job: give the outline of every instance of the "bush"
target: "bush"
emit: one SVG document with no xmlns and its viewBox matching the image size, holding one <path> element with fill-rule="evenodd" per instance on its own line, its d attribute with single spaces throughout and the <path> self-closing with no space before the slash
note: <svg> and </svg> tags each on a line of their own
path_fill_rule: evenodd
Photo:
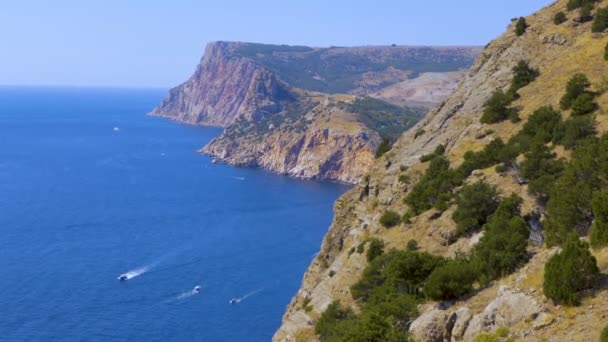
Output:
<svg viewBox="0 0 608 342">
<path fill-rule="evenodd" d="M 604 55 L 604 59 L 608 61 L 608 42 L 605 48 Z"/>
<path fill-rule="evenodd" d="M 599 0 L 569 0 L 568 4 L 567 2 L 567 7 L 568 11 L 574 10 L 575 9 L 580 8 L 586 4 L 592 4 L 598 1 Z"/>
<path fill-rule="evenodd" d="M 445 152 L 445 146 L 441 144 L 437 146 L 433 153 L 427 154 L 428 155 L 423 155 L 420 159 L 421 162 L 427 162 L 431 160 L 435 157 L 439 155 L 443 155 Z"/>
<path fill-rule="evenodd" d="M 393 318 L 376 311 L 367 311 L 357 320 L 356 324 L 352 325 L 351 329 L 346 331 L 343 341 L 378 341 L 395 342 L 408 341 L 407 333 L 395 326 Z"/>
<path fill-rule="evenodd" d="M 572 115 L 577 116 L 583 115 L 591 113 L 597 109 L 597 105 L 594 101 L 594 96 L 588 93 L 583 93 L 575 99 L 572 105 Z"/>
<path fill-rule="evenodd" d="M 356 251 L 358 254 L 362 254 L 365 250 L 365 242 L 362 242 L 357 246 Z"/>
<path fill-rule="evenodd" d="M 384 242 L 379 239 L 376 238 L 372 239 L 369 245 L 366 256 L 368 261 L 372 261 L 373 260 L 377 257 L 383 254 L 384 250 Z"/>
<path fill-rule="evenodd" d="M 398 225 L 400 222 L 400 215 L 397 213 L 391 210 L 387 211 L 380 217 L 380 224 L 386 228 L 391 228 Z"/>
<path fill-rule="evenodd" d="M 554 142 L 562 145 L 567 149 L 574 149 L 580 142 L 596 133 L 594 116 L 589 115 L 583 115 L 585 116 L 572 117 L 567 120 L 561 125 L 557 127 L 554 137 Z"/>
<path fill-rule="evenodd" d="M 495 187 L 491 186 L 484 182 L 480 181 L 470 185 L 465 185 L 459 193 L 456 199 L 458 207 L 452 216 L 457 225 L 457 231 L 458 237 L 480 229 L 487 222 L 487 218 L 495 211 L 499 203 L 498 194 Z"/>
<path fill-rule="evenodd" d="M 381 157 L 386 153 L 391 150 L 392 146 L 391 140 L 387 138 L 383 138 L 383 139 L 379 145 L 376 150 L 375 157 L 377 159 Z"/>
<path fill-rule="evenodd" d="M 595 17 L 594 21 L 592 25 L 592 32 L 604 32 L 608 27 L 608 7 L 604 7 L 606 8 L 601 8 L 596 11 Z"/>
<path fill-rule="evenodd" d="M 512 97 L 516 96 L 516 92 L 520 89 L 533 82 L 540 74 L 538 70 L 530 67 L 528 63 L 524 60 L 520 60 L 517 65 L 513 69 L 514 75 L 511 86 L 508 93 Z"/>
<path fill-rule="evenodd" d="M 402 223 L 406 224 L 410 224 L 411 223 L 411 219 L 416 215 L 410 210 L 408 210 L 401 218 Z"/>
<path fill-rule="evenodd" d="M 608 342 L 608 326 L 606 326 L 602 331 L 600 337 L 600 342 Z"/>
<path fill-rule="evenodd" d="M 518 135 L 525 135 L 531 138 L 530 141 L 534 139 L 547 143 L 553 140 L 554 133 L 556 129 L 561 123 L 561 114 L 550 106 L 546 106 L 538 109 L 530 116 Z"/>
<path fill-rule="evenodd" d="M 593 17 L 591 13 L 594 7 L 594 4 L 590 2 L 586 2 L 581 8 L 579 14 L 579 21 L 582 22 L 586 22 L 590 21 Z"/>
<path fill-rule="evenodd" d="M 588 78 L 583 73 L 576 73 L 568 82 L 566 88 L 566 92 L 560 101 L 561 109 L 570 109 L 573 103 L 579 96 L 583 94 L 590 85 Z"/>
<path fill-rule="evenodd" d="M 524 17 L 520 17 L 517 21 L 516 25 L 515 32 L 517 36 L 522 36 L 526 31 L 526 30 L 528 27 L 526 20 Z"/>
<path fill-rule="evenodd" d="M 566 15 L 562 12 L 560 10 L 554 17 L 554 24 L 559 25 L 567 21 L 567 19 Z"/>
<path fill-rule="evenodd" d="M 451 300 L 456 299 L 468 293 L 473 290 L 473 282 L 477 279 L 478 275 L 476 268 L 468 260 L 462 259 L 452 260 L 437 268 L 431 273 L 424 287 L 424 292 L 426 296 L 434 300 Z"/>
<path fill-rule="evenodd" d="M 544 284 L 543 286 L 545 295 L 556 303 L 568 305 L 577 305 L 580 300 L 580 291 L 591 287 L 593 284 L 599 271 L 595 257 L 590 253 L 588 244 L 580 240 L 576 234 L 572 232 L 567 239 L 563 249 L 560 253 L 555 255 L 549 260 L 545 266 Z"/>
<path fill-rule="evenodd" d="M 528 192 L 538 196 L 545 200 L 548 198 L 551 188 L 563 171 L 564 167 L 564 161 L 555 159 L 556 155 L 546 146 L 542 140 L 536 140 L 532 145 L 529 151 L 525 155 L 526 160 L 521 163 L 521 175 L 529 181 Z"/>
<path fill-rule="evenodd" d="M 405 199 L 405 203 L 408 204 L 414 214 L 419 214 L 434 207 L 440 207 L 449 201 L 451 192 L 454 187 L 455 181 L 455 172 L 449 166 L 449 161 L 442 155 L 434 157 L 424 176 L 420 180 L 412 189 Z"/>
<path fill-rule="evenodd" d="M 407 250 L 410 251 L 417 251 L 419 249 L 417 241 L 413 239 L 412 239 L 408 241 L 407 246 Z"/>
<path fill-rule="evenodd" d="M 592 204 L 594 219 L 590 235 L 590 243 L 593 248 L 601 248 L 608 245 L 608 190 L 597 190 L 593 195 Z"/>
<path fill-rule="evenodd" d="M 496 212 L 485 227 L 485 233 L 473 251 L 473 260 L 479 271 L 481 276 L 481 282 L 485 283 L 509 274 L 515 270 L 528 259 L 527 246 L 529 235 L 528 225 L 520 215 L 521 198 L 514 194 L 502 201 Z"/>
<path fill-rule="evenodd" d="M 484 105 L 484 111 L 480 121 L 485 124 L 490 124 L 500 122 L 509 119 L 515 120 L 517 117 L 517 110 L 508 107 L 511 103 L 513 99 L 509 94 L 507 94 L 500 90 L 496 90 L 492 95 L 488 101 Z"/>
<path fill-rule="evenodd" d="M 439 265 L 443 262 L 443 258 L 422 252 L 404 251 L 391 250 L 372 260 L 365 269 L 361 278 L 358 282 L 351 287 L 351 291 L 353 298 L 366 302 L 373 296 L 375 289 L 385 286 L 394 290 L 401 294 L 406 294 L 417 295 L 417 291 L 423 284 L 431 272 Z"/>
<path fill-rule="evenodd" d="M 324 341 L 335 337 L 342 336 L 344 332 L 346 324 L 355 319 L 355 315 L 351 309 L 342 307 L 339 301 L 336 300 L 330 304 L 317 321 L 315 325 L 315 333 L 320 336 L 321 340 Z"/>
</svg>

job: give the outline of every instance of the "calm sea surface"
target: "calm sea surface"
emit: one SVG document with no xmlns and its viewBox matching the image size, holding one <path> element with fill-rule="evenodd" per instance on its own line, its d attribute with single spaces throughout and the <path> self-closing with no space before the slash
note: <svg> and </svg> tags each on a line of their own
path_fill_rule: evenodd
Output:
<svg viewBox="0 0 608 342">
<path fill-rule="evenodd" d="M 338 184 L 295 180 L 261 171 L 212 164 L 209 158 L 194 152 L 220 133 L 219 129 L 187 126 L 144 115 L 163 97 L 164 90 L 150 90 L 0 87 L 0 339 L 8 341 L 268 341 L 280 323 L 285 307 L 298 288 L 304 271 L 314 256 L 331 221 L 333 201 L 348 188 Z M 130 279 L 124 282 L 117 281 L 119 274 L 126 274 Z M 237 305 L 228 304 L 231 298 L 241 298 Z M 196 286 L 202 286 L 198 294 L 191 290 Z"/>
</svg>

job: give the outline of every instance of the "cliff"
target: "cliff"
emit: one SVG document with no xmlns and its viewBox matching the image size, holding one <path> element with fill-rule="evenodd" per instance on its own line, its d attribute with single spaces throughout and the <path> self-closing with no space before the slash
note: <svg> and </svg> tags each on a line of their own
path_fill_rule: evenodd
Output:
<svg viewBox="0 0 608 342">
<path fill-rule="evenodd" d="M 193 76 L 183 84 L 169 91 L 164 101 L 149 114 L 192 124 L 222 126 L 227 130 L 200 151 L 220 161 L 234 165 L 262 167 L 269 170 L 302 178 L 331 179 L 356 184 L 372 164 L 376 148 L 383 138 L 395 138 L 404 130 L 412 126 L 425 110 L 435 105 L 449 94 L 464 75 L 461 69 L 469 67 L 479 50 L 475 47 L 415 47 L 393 46 L 388 47 L 322 48 L 230 42 L 209 43 L 204 55 Z M 372 93 L 377 102 L 386 101 L 396 104 L 392 109 L 388 103 L 374 106 L 390 108 L 388 118 L 378 115 L 371 121 L 365 119 L 375 115 L 348 108 L 346 104 L 355 102 Z M 382 127 L 390 125 L 394 128 L 388 136 Z M 403 115 L 395 121 L 394 113 Z M 382 91 L 396 84 L 400 86 Z"/>
<path fill-rule="evenodd" d="M 606 81 L 608 69 L 604 56 L 608 33 L 591 33 L 591 23 L 578 20 L 576 11 L 566 11 L 566 0 L 561 0 L 526 18 L 528 26 L 523 36 L 516 35 L 514 22 L 505 34 L 488 44 L 457 88 L 438 108 L 430 112 L 414 127 L 403 134 L 389 153 L 374 163 L 365 179 L 336 202 L 334 220 L 324 240 L 319 254 L 305 273 L 301 287 L 288 307 L 281 326 L 274 336 L 274 341 L 306 341 L 319 339 L 314 332 L 314 324 L 332 301 L 337 300 L 358 312 L 361 303 L 353 299 L 350 287 L 360 279 L 368 263 L 364 254 L 354 253 L 355 247 L 364 245 L 373 237 L 384 241 L 386 251 L 391 248 L 403 250 L 410 239 L 417 240 L 420 250 L 447 257 L 470 251 L 479 242 L 479 235 L 454 239 L 456 224 L 451 217 L 456 207 L 451 201 L 447 210 L 429 210 L 394 228 L 386 229 L 378 220 L 388 209 L 402 214 L 410 209 L 403 201 L 429 166 L 419 158 L 433 152 L 440 144 L 445 146 L 445 155 L 453 167 L 462 165 L 466 151 L 480 151 L 497 137 L 507 141 L 520 131 L 534 111 L 548 104 L 558 109 L 567 81 L 577 72 L 585 73 L 590 79 L 600 109 L 595 118 L 597 134 L 608 132 Z M 608 314 L 608 290 L 601 286 L 579 306 L 567 308 L 552 304 L 543 294 L 543 270 L 545 262 L 558 250 L 531 243 L 528 252 L 534 256 L 514 273 L 454 302 L 424 304 L 419 307 L 420 317 L 409 325 L 410 334 L 418 341 L 471 341 L 479 334 L 505 326 L 510 328 L 510 336 L 523 341 L 557 340 L 596 340 Z M 536 80 L 518 91 L 520 96 L 511 105 L 518 110 L 521 122 L 505 121 L 493 124 L 482 124 L 480 120 L 485 104 L 496 89 L 508 90 L 513 76 L 513 68 L 522 59 L 541 72 Z M 515 193 L 523 198 L 522 215 L 529 217 L 545 211 L 542 202 L 530 194 L 517 169 L 501 173 L 491 167 L 473 171 L 464 183 L 484 180 L 505 194 Z M 594 251 L 601 271 L 608 272 L 608 249 Z M 569 20 L 559 25 L 553 24 L 554 16 L 561 11 L 566 12 Z M 596 8 L 608 6 L 607 0 L 597 2 Z M 559 155 L 569 156 L 557 147 L 553 147 Z"/>
</svg>

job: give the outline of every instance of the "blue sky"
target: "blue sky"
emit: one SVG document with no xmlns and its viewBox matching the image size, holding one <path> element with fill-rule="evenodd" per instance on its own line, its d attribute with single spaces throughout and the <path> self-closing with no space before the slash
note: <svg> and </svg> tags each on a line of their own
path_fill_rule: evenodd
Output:
<svg viewBox="0 0 608 342">
<path fill-rule="evenodd" d="M 181 83 L 192 73 L 207 42 L 217 40 L 231 40 L 318 46 L 384 45 L 393 43 L 408 45 L 483 45 L 502 33 L 512 17 L 529 14 L 551 3 L 551 0 L 436 0 L 432 1 L 388 0 L 361 1 L 353 0 L 256 0 L 218 0 L 214 1 L 198 0 L 87 0 L 17 0 L 4 2 L 0 11 L 0 85 L 75 85 L 86 86 L 169 87 Z"/>
</svg>

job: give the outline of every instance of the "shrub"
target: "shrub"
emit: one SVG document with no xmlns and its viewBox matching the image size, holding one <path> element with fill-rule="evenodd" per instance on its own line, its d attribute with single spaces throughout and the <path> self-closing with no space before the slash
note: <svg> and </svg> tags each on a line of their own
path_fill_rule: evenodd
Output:
<svg viewBox="0 0 608 342">
<path fill-rule="evenodd" d="M 599 190 L 594 192 L 592 202 L 592 204 L 594 219 L 590 235 L 590 243 L 593 248 L 601 248 L 608 245 L 608 190 Z"/>
<path fill-rule="evenodd" d="M 415 139 L 425 134 L 425 130 L 423 129 L 419 129 L 421 130 L 416 131 L 414 138 Z"/>
<path fill-rule="evenodd" d="M 377 257 L 383 254 L 384 250 L 384 242 L 379 239 L 375 238 L 371 240 L 366 256 L 368 261 L 371 261 Z"/>
<path fill-rule="evenodd" d="M 356 251 L 358 254 L 362 254 L 365 250 L 365 242 L 361 242 L 357 247 Z"/>
<path fill-rule="evenodd" d="M 594 7 L 594 4 L 590 2 L 586 2 L 581 8 L 579 14 L 579 21 L 582 22 L 586 22 L 590 21 L 593 17 L 591 13 Z"/>
<path fill-rule="evenodd" d="M 525 33 L 527 28 L 528 28 L 528 25 L 525 18 L 524 17 L 520 17 L 517 21 L 516 25 L 515 32 L 517 36 L 521 36 Z"/>
<path fill-rule="evenodd" d="M 525 135 L 531 138 L 539 140 L 545 143 L 552 141 L 555 130 L 561 123 L 561 114 L 550 106 L 546 106 L 538 109 L 530 116 L 520 132 L 518 138 L 521 138 L 521 135 Z"/>
<path fill-rule="evenodd" d="M 494 215 L 485 227 L 485 233 L 473 251 L 473 260 L 481 274 L 480 282 L 485 283 L 506 275 L 514 271 L 523 263 L 528 259 L 527 248 L 529 233 L 527 224 L 520 215 L 521 198 L 515 195 L 513 195 L 504 199 Z"/>
<path fill-rule="evenodd" d="M 402 216 L 401 221 L 405 224 L 409 224 L 411 223 L 411 219 L 416 215 L 410 210 L 409 210 Z"/>
<path fill-rule="evenodd" d="M 532 145 L 529 151 L 525 155 L 526 160 L 521 163 L 521 174 L 525 179 L 529 180 L 529 184 L 528 189 L 529 193 L 539 196 L 543 199 L 548 198 L 551 188 L 563 171 L 564 167 L 563 161 L 555 159 L 556 155 L 546 146 L 542 140 L 536 140 Z"/>
<path fill-rule="evenodd" d="M 433 153 L 427 154 L 428 155 L 423 155 L 420 159 L 421 162 L 427 162 L 433 159 L 435 156 L 442 155 L 445 153 L 445 146 L 441 144 L 437 146 Z"/>
<path fill-rule="evenodd" d="M 389 138 L 383 138 L 383 139 L 376 149 L 375 157 L 378 158 L 382 157 L 384 154 L 391 150 L 392 146 L 391 142 Z"/>
<path fill-rule="evenodd" d="M 420 180 L 412 189 L 405 199 L 406 204 L 408 204 L 413 213 L 417 215 L 433 207 L 440 207 L 450 199 L 450 194 L 455 182 L 455 173 L 449 166 L 449 161 L 442 155 L 434 157 L 424 176 Z"/>
<path fill-rule="evenodd" d="M 370 262 L 364 271 L 360 280 L 350 288 L 353 298 L 367 302 L 373 295 L 375 289 L 384 286 L 400 291 L 403 294 L 416 294 L 416 290 L 421 287 L 431 272 L 439 265 L 443 262 L 443 258 L 422 252 L 404 251 L 392 250 L 381 255 Z"/>
<path fill-rule="evenodd" d="M 600 337 L 600 342 L 608 342 L 608 326 L 606 326 L 602 331 Z"/>
<path fill-rule="evenodd" d="M 513 69 L 514 75 L 511 86 L 508 93 L 513 97 L 516 96 L 516 92 L 520 89 L 533 82 L 540 74 L 538 70 L 530 67 L 527 61 L 520 60 L 517 65 Z"/>
<path fill-rule="evenodd" d="M 560 10 L 554 17 L 554 24 L 559 25 L 567 21 L 567 19 L 566 15 L 562 12 Z"/>
<path fill-rule="evenodd" d="M 573 103 L 579 96 L 583 94 L 590 85 L 588 78 L 582 73 L 576 73 L 568 82 L 566 88 L 566 92 L 560 101 L 561 109 L 570 109 Z"/>
<path fill-rule="evenodd" d="M 515 120 L 517 117 L 517 110 L 508 107 L 511 103 L 513 99 L 510 95 L 505 93 L 501 90 L 496 90 L 492 95 L 488 101 L 484 105 L 484 111 L 480 121 L 485 124 L 490 124 L 500 122 L 509 119 Z"/>
<path fill-rule="evenodd" d="M 457 234 L 460 236 L 478 230 L 487 222 L 487 218 L 495 211 L 499 203 L 498 194 L 495 188 L 482 181 L 473 184 L 464 186 L 456 198 L 457 208 L 453 215 L 453 219 L 457 224 Z"/>
<path fill-rule="evenodd" d="M 571 233 L 567 239 L 563 249 L 560 253 L 555 255 L 549 260 L 545 266 L 544 284 L 543 286 L 545 295 L 557 303 L 568 305 L 577 305 L 580 300 L 580 291 L 591 287 L 593 284 L 599 271 L 595 257 L 589 252 L 589 245 L 585 242 L 580 240 L 575 233 Z"/>
<path fill-rule="evenodd" d="M 592 4 L 598 1 L 599 0 L 569 0 L 568 4 L 567 2 L 567 7 L 568 11 L 570 11 L 579 8 L 586 4 Z"/>
<path fill-rule="evenodd" d="M 386 228 L 391 228 L 399 224 L 400 222 L 400 215 L 397 213 L 391 210 L 387 211 L 380 217 L 380 224 Z"/>
<path fill-rule="evenodd" d="M 408 241 L 407 246 L 407 250 L 410 251 L 415 251 L 419 249 L 417 241 L 413 239 L 412 239 Z"/>
<path fill-rule="evenodd" d="M 608 61 L 608 43 L 607 43 L 605 48 L 604 55 L 604 59 Z"/>
<path fill-rule="evenodd" d="M 346 331 L 343 341 L 378 341 L 395 342 L 408 341 L 407 333 L 395 326 L 393 318 L 376 311 L 367 311 L 357 320 L 356 324 L 352 325 L 351 329 Z"/>
<path fill-rule="evenodd" d="M 585 115 L 583 116 L 571 117 L 556 129 L 554 137 L 554 142 L 562 145 L 567 149 L 573 149 L 582 141 L 586 138 L 595 135 L 596 131 L 594 118 L 590 115 Z"/>
<path fill-rule="evenodd" d="M 596 12 L 594 21 L 592 25 L 592 32 L 604 32 L 608 27 L 608 7 L 604 7 L 606 8 L 599 8 Z"/>
<path fill-rule="evenodd" d="M 342 307 L 339 301 L 336 300 L 330 304 L 317 321 L 315 325 L 315 333 L 319 335 L 322 341 L 335 337 L 342 336 L 344 332 L 345 323 L 354 320 L 355 316 L 351 309 Z"/>
<path fill-rule="evenodd" d="M 583 115 L 591 113 L 597 109 L 597 105 L 594 101 L 594 96 L 588 93 L 583 93 L 575 99 L 572 105 L 572 115 L 577 116 Z"/>
<path fill-rule="evenodd" d="M 477 271 L 473 265 L 468 260 L 462 259 L 456 259 L 449 261 L 443 265 L 436 268 L 430 275 L 424 287 L 424 292 L 426 296 L 434 300 L 451 300 L 456 299 L 470 292 L 473 288 L 473 282 L 477 279 L 478 275 Z"/>
</svg>

